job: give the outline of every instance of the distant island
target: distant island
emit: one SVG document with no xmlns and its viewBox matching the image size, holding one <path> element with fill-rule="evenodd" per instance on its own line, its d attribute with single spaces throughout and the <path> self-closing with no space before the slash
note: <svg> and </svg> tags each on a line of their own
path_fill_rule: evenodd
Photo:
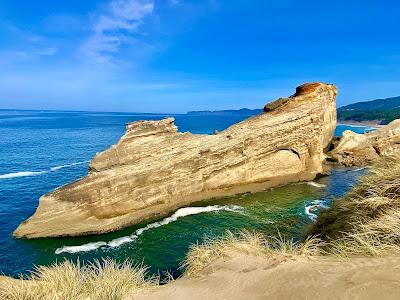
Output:
<svg viewBox="0 0 400 300">
<path fill-rule="evenodd" d="M 201 111 L 190 111 L 186 114 L 189 115 L 199 115 L 203 116 L 210 115 L 230 116 L 234 115 L 241 116 L 250 116 L 258 114 L 262 112 L 264 110 L 260 109 L 255 109 L 241 108 L 243 109 L 233 110 L 234 109 L 228 110 L 219 110 L 213 111 L 209 110 Z"/>
<path fill-rule="evenodd" d="M 339 122 L 360 123 L 366 123 L 380 125 L 385 125 L 396 119 L 400 119 L 400 96 L 383 99 L 378 99 L 370 101 L 362 101 L 341 107 L 337 109 L 337 118 Z M 249 116 L 256 115 L 262 112 L 262 109 L 253 109 L 244 108 L 236 110 L 219 110 L 213 111 L 209 110 L 201 111 L 191 111 L 187 113 L 187 115 L 200 116 L 212 115 L 227 116 Z"/>
</svg>

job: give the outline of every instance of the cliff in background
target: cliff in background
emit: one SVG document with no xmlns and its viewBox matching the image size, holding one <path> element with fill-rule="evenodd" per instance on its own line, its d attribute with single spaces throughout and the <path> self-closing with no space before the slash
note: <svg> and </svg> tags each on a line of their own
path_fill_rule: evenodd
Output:
<svg viewBox="0 0 400 300">
<path fill-rule="evenodd" d="M 344 123 L 359 123 L 383 125 L 387 124 L 396 119 L 400 119 L 400 95 L 399 97 L 395 97 L 383 99 L 378 99 L 370 101 L 358 102 L 337 108 L 337 121 Z M 202 111 L 191 111 L 187 113 L 187 115 L 194 116 L 250 116 L 258 114 L 262 112 L 262 109 L 255 109 L 241 108 L 243 109 L 231 110 L 220 110 L 212 111 L 208 110 Z"/>
<path fill-rule="evenodd" d="M 156 121 L 140 121 L 128 124 L 126 133 L 117 144 L 105 151 L 97 154 L 91 162 L 89 174 L 85 177 L 45 195 L 40 198 L 39 205 L 34 215 L 20 225 L 14 233 L 16 237 L 36 238 L 41 237 L 79 235 L 110 232 L 146 220 L 163 216 L 178 208 L 200 200 L 243 192 L 260 190 L 281 184 L 314 179 L 322 170 L 322 163 L 325 158 L 324 151 L 330 144 L 336 125 L 336 103 L 337 87 L 322 83 L 310 83 L 298 87 L 294 95 L 266 106 L 267 112 L 247 119 L 230 127 L 216 135 L 200 135 L 178 132 L 173 118 Z"/>
<path fill-rule="evenodd" d="M 370 101 L 360 102 L 355 103 L 345 106 L 338 108 L 338 120 L 343 122 L 350 121 L 363 122 L 368 121 L 372 121 L 378 124 L 387 124 L 391 122 L 396 119 L 400 119 L 400 95 L 399 97 L 395 97 L 383 99 L 378 99 Z"/>
</svg>

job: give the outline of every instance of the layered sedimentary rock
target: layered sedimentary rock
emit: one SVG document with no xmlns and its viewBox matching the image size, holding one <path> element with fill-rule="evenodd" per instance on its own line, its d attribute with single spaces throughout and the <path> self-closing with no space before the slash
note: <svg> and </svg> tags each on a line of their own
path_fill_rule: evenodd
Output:
<svg viewBox="0 0 400 300">
<path fill-rule="evenodd" d="M 389 124 L 375 131 L 363 134 L 358 134 L 348 130 L 344 132 L 342 137 L 332 151 L 329 153 L 332 160 L 340 164 L 348 166 L 364 166 L 370 164 L 382 155 L 390 155 L 396 152 L 400 152 L 400 119 L 393 121 Z"/>
<path fill-rule="evenodd" d="M 81 235 L 108 232 L 167 214 L 178 208 L 203 199 L 262 189 L 284 183 L 311 180 L 322 171 L 322 163 L 324 159 L 324 149 L 330 144 L 336 124 L 336 109 L 335 100 L 338 90 L 332 85 L 317 83 L 310 83 L 297 88 L 296 93 L 292 96 L 266 106 L 265 113 L 252 117 L 234 125 L 219 133 L 213 135 L 184 133 L 178 132 L 173 118 L 156 121 L 141 121 L 128 124 L 126 133 L 117 144 L 105 151 L 96 155 L 90 164 L 89 174 L 85 177 L 45 195 L 40 198 L 39 205 L 34 215 L 20 225 L 14 233 L 16 237 L 34 238 L 39 237 Z"/>
</svg>

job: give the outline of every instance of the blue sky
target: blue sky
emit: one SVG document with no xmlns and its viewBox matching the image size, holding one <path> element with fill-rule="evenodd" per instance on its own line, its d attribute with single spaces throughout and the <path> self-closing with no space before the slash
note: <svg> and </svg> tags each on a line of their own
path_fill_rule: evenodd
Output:
<svg viewBox="0 0 400 300">
<path fill-rule="evenodd" d="M 64 1 L 44 0 L 31 1 L 20 0 L 0 0 L 0 108 L 157 112 L 184 112 L 190 110 L 240 108 L 260 108 L 267 102 L 279 97 L 291 95 L 295 87 L 303 82 L 322 81 L 339 85 L 338 106 L 352 102 L 400 95 L 400 32 L 399 17 L 400 5 L 398 1 L 338 0 L 334 1 L 246 0 L 209 0 L 197 1 L 175 0 L 73 0 Z"/>
</svg>

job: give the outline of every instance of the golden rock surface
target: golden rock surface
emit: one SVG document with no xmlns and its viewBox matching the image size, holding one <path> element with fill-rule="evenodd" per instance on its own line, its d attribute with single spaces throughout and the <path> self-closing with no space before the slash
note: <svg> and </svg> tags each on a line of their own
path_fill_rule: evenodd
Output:
<svg viewBox="0 0 400 300">
<path fill-rule="evenodd" d="M 396 152 L 400 152 L 400 119 L 398 119 L 393 121 L 389 124 L 374 131 L 368 133 L 360 134 L 355 133 L 349 130 L 346 130 L 336 147 L 331 151 L 330 155 L 333 159 L 333 160 L 342 165 L 351 166 L 364 166 L 370 164 L 381 156 L 394 154 Z"/>
<path fill-rule="evenodd" d="M 140 121 L 128 124 L 126 133 L 117 144 L 105 151 L 97 154 L 91 162 L 89 174 L 76 182 L 63 186 L 41 197 L 36 212 L 16 229 L 13 236 L 31 238 L 80 235 L 101 233 L 113 231 L 147 220 L 164 216 L 179 208 L 204 199 L 251 191 L 256 191 L 281 184 L 314 179 L 322 170 L 322 163 L 325 158 L 324 149 L 329 146 L 336 126 L 336 100 L 337 90 L 335 86 L 322 83 L 309 83 L 298 87 L 295 94 L 276 105 L 270 104 L 267 112 L 252 117 L 231 126 L 225 130 L 214 135 L 183 133 L 178 132 L 173 118 L 156 121 Z"/>
</svg>

